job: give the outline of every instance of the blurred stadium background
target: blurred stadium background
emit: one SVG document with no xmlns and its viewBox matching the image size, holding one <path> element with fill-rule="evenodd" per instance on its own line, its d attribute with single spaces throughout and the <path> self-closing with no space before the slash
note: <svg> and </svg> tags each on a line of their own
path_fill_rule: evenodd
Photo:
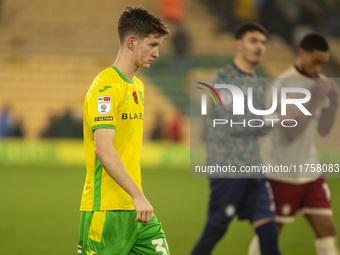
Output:
<svg viewBox="0 0 340 255">
<path fill-rule="evenodd" d="M 335 0 L 274 1 L 270 0 L 145 0 L 141 1 L 85 0 L 0 0 L 0 227 L 1 253 L 6 255 L 27 254 L 76 254 L 79 219 L 79 206 L 85 175 L 82 141 L 82 113 L 85 94 L 93 79 L 101 70 L 111 65 L 118 50 L 117 23 L 120 14 L 127 5 L 142 5 L 165 20 L 172 32 L 171 36 L 161 47 L 161 56 L 149 70 L 140 70 L 136 75 L 144 81 L 146 94 L 145 109 L 144 144 L 141 159 L 144 189 L 165 229 L 172 254 L 188 254 L 201 232 L 205 219 L 209 192 L 207 180 L 190 178 L 189 168 L 190 160 L 189 78 L 208 78 L 213 76 L 217 68 L 231 60 L 233 53 L 232 31 L 239 22 L 247 20 L 258 20 L 270 31 L 266 56 L 259 70 L 266 77 L 275 77 L 294 62 L 294 46 L 304 33 L 313 30 L 327 34 L 331 47 L 331 60 L 323 72 L 327 75 L 338 78 L 340 63 L 340 2 Z M 299 215 L 296 223 L 285 228 L 280 244 L 283 254 L 315 254 L 311 229 Z M 248 244 L 254 234 L 248 222 L 234 221 L 224 239 L 217 246 L 214 254 L 246 254 Z M 339 140 L 340 115 L 331 135 L 324 139 L 317 138 L 321 161 L 325 163 L 340 159 Z M 334 216 L 339 230 L 340 227 L 340 187 L 338 179 L 330 179 L 329 182 L 333 197 Z"/>
</svg>

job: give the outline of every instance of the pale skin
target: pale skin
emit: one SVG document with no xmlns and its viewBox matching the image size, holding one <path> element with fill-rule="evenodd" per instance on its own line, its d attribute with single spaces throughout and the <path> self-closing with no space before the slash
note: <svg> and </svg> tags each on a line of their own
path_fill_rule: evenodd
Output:
<svg viewBox="0 0 340 255">
<path fill-rule="evenodd" d="M 316 85 L 312 94 L 310 103 L 306 107 L 309 112 L 313 115 L 315 111 L 327 96 L 330 101 L 330 107 L 322 111 L 318 126 L 318 133 L 322 136 L 326 136 L 330 131 L 333 125 L 335 118 L 338 105 L 338 101 L 339 89 L 333 79 L 322 80 L 320 79 Z M 329 53 L 317 50 L 313 50 L 312 52 L 307 52 L 299 48 L 296 64 L 297 67 L 306 74 L 311 77 L 317 77 L 321 71 L 324 64 L 328 62 L 329 57 Z M 328 215 L 314 214 L 307 214 L 306 217 L 312 227 L 317 238 L 321 238 L 331 236 L 335 236 L 336 232 L 334 222 L 332 216 Z M 299 121 L 297 126 L 293 128 L 285 128 L 284 131 L 287 139 L 292 142 L 296 139 L 307 126 L 312 117 L 310 116 L 302 115 L 295 120 Z M 294 110 L 287 108 L 287 116 L 280 116 L 280 119 L 293 118 Z M 280 233 L 283 227 L 283 223 L 277 223 L 277 228 Z"/>
<path fill-rule="evenodd" d="M 142 225 L 146 225 L 152 218 L 154 210 L 152 206 L 143 194 L 141 190 L 127 172 L 118 154 L 113 146 L 113 142 L 115 137 L 115 129 L 96 129 L 94 132 L 95 150 L 95 154 L 107 172 L 118 185 L 131 196 L 137 215 L 135 220 L 142 223 Z M 113 65 L 117 67 L 124 76 L 128 79 L 132 79 L 138 68 L 148 69 L 154 60 L 159 57 L 159 47 L 162 42 L 162 37 L 152 34 L 147 37 L 141 38 L 134 35 L 127 36 L 124 41 L 120 46 L 119 52 Z"/>
<path fill-rule="evenodd" d="M 266 49 L 266 36 L 260 32 L 256 31 L 246 32 L 242 38 L 234 41 L 234 46 L 236 50 L 236 54 L 234 58 L 234 62 L 243 72 L 250 73 L 254 72 L 254 68 L 262 59 Z"/>
<path fill-rule="evenodd" d="M 242 38 L 234 41 L 234 46 L 236 50 L 236 54 L 234 58 L 234 62 L 237 66 L 239 68 L 243 71 L 247 73 L 254 73 L 254 68 L 262 59 L 265 52 L 266 46 L 265 47 L 266 41 L 266 36 L 262 33 L 258 31 L 250 31 L 246 33 Z M 252 227 L 255 229 L 262 225 L 274 220 L 274 218 L 264 218 L 259 220 L 252 222 Z M 270 128 L 263 128 L 262 133 L 263 135 L 267 134 L 270 130 Z"/>
</svg>

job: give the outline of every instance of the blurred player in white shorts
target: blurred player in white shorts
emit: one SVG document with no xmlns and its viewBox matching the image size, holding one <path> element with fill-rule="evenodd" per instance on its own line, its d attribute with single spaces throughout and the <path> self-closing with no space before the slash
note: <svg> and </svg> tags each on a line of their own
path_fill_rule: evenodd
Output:
<svg viewBox="0 0 340 255">
<path fill-rule="evenodd" d="M 287 105 L 287 115 L 281 117 L 279 108 L 277 112 L 280 119 L 293 119 L 297 121 L 298 125 L 294 127 L 283 127 L 277 124 L 266 138 L 265 147 L 265 165 L 279 166 L 302 165 L 302 173 L 298 167 L 296 172 L 288 175 L 273 173 L 267 173 L 272 189 L 276 208 L 276 220 L 279 233 L 285 223 L 293 222 L 297 211 L 301 212 L 309 222 L 316 236 L 315 244 L 318 255 L 338 255 L 335 226 L 332 215 L 330 192 L 326 181 L 321 172 L 305 173 L 306 164 L 319 164 L 317 153 L 314 143 L 314 139 L 317 132 L 322 136 L 326 136 L 330 131 L 333 125 L 337 110 L 339 89 L 334 81 L 320 74 L 323 65 L 329 61 L 329 47 L 325 38 L 319 34 L 313 33 L 305 36 L 300 43 L 295 64 L 283 73 L 275 82 L 273 86 L 280 91 L 280 87 L 296 87 L 308 89 L 311 93 L 311 99 L 304 106 L 312 115 L 305 115 L 294 105 Z M 259 254 L 255 238 L 249 248 L 249 254 Z M 301 93 L 290 93 L 286 98 L 301 98 Z M 278 105 L 280 106 L 280 95 L 278 95 Z"/>
</svg>

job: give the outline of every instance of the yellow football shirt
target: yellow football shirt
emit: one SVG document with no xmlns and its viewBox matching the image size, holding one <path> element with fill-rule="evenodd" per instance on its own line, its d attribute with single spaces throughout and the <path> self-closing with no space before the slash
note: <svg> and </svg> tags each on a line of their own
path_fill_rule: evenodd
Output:
<svg viewBox="0 0 340 255">
<path fill-rule="evenodd" d="M 144 85 L 139 79 L 134 76 L 132 80 L 128 80 L 116 67 L 113 66 L 104 70 L 96 77 L 87 93 L 84 104 L 84 118 L 83 122 L 84 142 L 84 147 L 87 173 L 81 203 L 80 211 L 117 210 L 133 210 L 135 209 L 131 198 L 107 173 L 95 155 L 94 130 L 101 128 L 110 128 L 115 129 L 115 137 L 113 143 L 114 147 L 121 159 L 127 171 L 136 184 L 141 188 L 141 177 L 139 160 L 142 142 L 143 126 Z"/>
</svg>

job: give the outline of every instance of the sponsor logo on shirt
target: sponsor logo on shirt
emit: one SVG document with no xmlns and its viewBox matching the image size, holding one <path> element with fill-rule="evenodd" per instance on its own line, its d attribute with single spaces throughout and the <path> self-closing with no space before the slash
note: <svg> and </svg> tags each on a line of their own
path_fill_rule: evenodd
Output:
<svg viewBox="0 0 340 255">
<path fill-rule="evenodd" d="M 110 86 L 105 86 L 104 89 L 99 89 L 99 92 L 104 92 L 106 89 L 111 88 L 113 87 Z"/>
<path fill-rule="evenodd" d="M 141 113 L 122 113 L 122 120 L 126 120 L 130 119 L 128 120 L 138 119 L 143 120 L 143 113 L 139 112 Z"/>
</svg>

